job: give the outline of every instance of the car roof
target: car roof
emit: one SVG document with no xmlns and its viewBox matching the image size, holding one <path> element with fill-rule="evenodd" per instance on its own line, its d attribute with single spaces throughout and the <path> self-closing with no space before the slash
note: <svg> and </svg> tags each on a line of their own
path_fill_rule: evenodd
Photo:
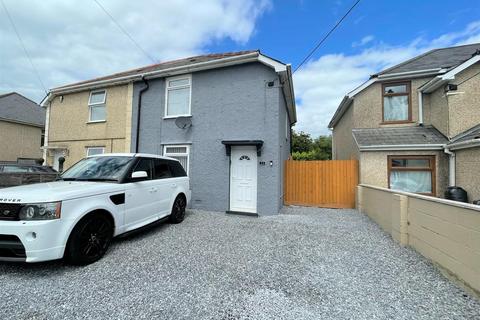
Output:
<svg viewBox="0 0 480 320">
<path fill-rule="evenodd" d="M 119 157 L 135 157 L 150 158 L 161 159 L 177 161 L 178 162 L 179 160 L 169 157 L 159 155 L 144 153 L 103 153 L 105 154 L 100 154 L 89 156 L 88 157 L 88 158 L 93 157 L 106 157 L 110 156 Z"/>
</svg>

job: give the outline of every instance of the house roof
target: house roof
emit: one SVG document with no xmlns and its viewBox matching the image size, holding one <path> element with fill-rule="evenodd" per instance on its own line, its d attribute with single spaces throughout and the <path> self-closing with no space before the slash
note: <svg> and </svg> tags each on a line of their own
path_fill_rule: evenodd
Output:
<svg viewBox="0 0 480 320">
<path fill-rule="evenodd" d="M 457 66 L 471 58 L 480 52 L 480 43 L 475 44 L 471 44 L 453 47 L 434 49 L 411 59 L 377 73 L 377 75 L 382 75 L 418 71 L 422 70 L 441 69 L 449 70 Z"/>
<path fill-rule="evenodd" d="M 473 139 L 480 139 L 480 124 L 477 125 L 463 132 L 452 138 L 451 143 L 454 143 L 463 141 L 467 141 Z"/>
<path fill-rule="evenodd" d="M 259 50 L 249 50 L 247 51 L 243 51 L 222 53 L 218 53 L 195 56 L 174 60 L 159 63 L 145 66 L 125 71 L 91 79 L 70 84 L 54 88 L 54 90 L 59 89 L 70 87 L 82 84 L 86 84 L 95 82 L 103 80 L 109 80 L 127 76 L 140 75 L 150 72 L 163 70 L 178 67 L 183 67 L 204 62 L 208 62 L 225 58 L 239 56 L 252 53 L 259 53 Z"/>
<path fill-rule="evenodd" d="M 54 97 L 68 93 L 90 90 L 104 87 L 157 78 L 178 75 L 248 63 L 259 62 L 275 70 L 280 79 L 287 106 L 290 121 L 293 125 L 297 120 L 295 99 L 291 66 L 263 54 L 258 50 L 211 54 L 202 55 L 155 64 L 126 71 L 75 83 L 51 89 L 45 98 L 41 101 L 41 106 L 47 106 Z"/>
<path fill-rule="evenodd" d="M 353 129 L 352 133 L 360 151 L 364 151 L 381 149 L 398 150 L 411 150 L 412 148 L 427 149 L 441 149 L 448 141 L 446 137 L 442 135 L 439 131 L 432 126 L 414 126 L 416 127 L 380 128 Z"/>
<path fill-rule="evenodd" d="M 391 67 L 371 76 L 370 79 L 352 91 L 346 94 L 329 123 L 327 127 L 333 128 L 338 122 L 346 111 L 350 106 L 354 96 L 376 82 L 383 80 L 393 80 L 415 78 L 428 76 L 435 77 L 432 81 L 438 85 L 439 81 L 435 78 L 441 77 L 440 75 L 446 76 L 457 71 L 469 67 L 472 63 L 476 63 L 480 54 L 480 43 L 451 47 L 431 50 L 423 54 Z"/>
<path fill-rule="evenodd" d="M 480 145 L 480 124 L 479 124 L 463 132 L 452 138 L 451 142 L 447 146 L 450 150 L 462 149 L 466 148 L 479 147 Z"/>
<path fill-rule="evenodd" d="M 0 95 L 0 120 L 4 120 L 9 121 L 27 124 L 36 126 L 43 127 L 45 123 L 45 110 L 33 101 L 15 92 L 12 92 Z"/>
</svg>

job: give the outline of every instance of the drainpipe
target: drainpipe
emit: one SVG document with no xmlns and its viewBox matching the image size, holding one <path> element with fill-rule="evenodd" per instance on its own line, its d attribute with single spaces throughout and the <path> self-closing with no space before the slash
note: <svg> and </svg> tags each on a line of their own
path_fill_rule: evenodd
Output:
<svg viewBox="0 0 480 320">
<path fill-rule="evenodd" d="M 140 127 L 141 117 L 142 97 L 143 93 L 149 89 L 149 85 L 146 79 L 145 79 L 143 75 L 142 78 L 141 78 L 145 85 L 139 92 L 139 96 L 137 110 L 137 121 L 136 136 L 135 153 L 139 153 L 139 149 Z"/>
<path fill-rule="evenodd" d="M 419 117 L 418 121 L 420 126 L 423 126 L 423 94 L 421 90 L 418 90 L 418 107 L 419 107 L 418 111 Z"/>
<path fill-rule="evenodd" d="M 44 158 L 43 165 L 45 166 L 47 165 L 47 161 L 48 151 L 47 149 L 49 144 L 48 142 L 49 138 L 50 115 L 51 103 L 50 101 L 46 107 L 45 123 L 44 136 L 44 145 L 42 146 L 43 148 L 43 160 Z"/>
<path fill-rule="evenodd" d="M 445 147 L 444 150 L 445 153 L 449 155 L 449 186 L 455 186 L 456 182 L 456 157 L 455 152 L 450 151 L 449 149 Z"/>
</svg>

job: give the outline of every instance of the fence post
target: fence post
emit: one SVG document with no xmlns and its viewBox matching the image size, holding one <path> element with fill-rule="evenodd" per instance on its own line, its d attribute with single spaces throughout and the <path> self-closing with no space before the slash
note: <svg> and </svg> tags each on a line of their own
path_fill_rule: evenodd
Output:
<svg viewBox="0 0 480 320">
<path fill-rule="evenodd" d="M 363 195 L 363 188 L 360 184 L 359 186 L 358 184 L 357 189 L 356 204 L 356 208 L 358 211 L 362 213 L 363 211 L 362 205 Z"/>
<path fill-rule="evenodd" d="M 405 195 L 401 195 L 400 198 L 400 244 L 403 246 L 407 246 L 409 242 L 408 235 L 408 202 L 409 198 Z"/>
</svg>

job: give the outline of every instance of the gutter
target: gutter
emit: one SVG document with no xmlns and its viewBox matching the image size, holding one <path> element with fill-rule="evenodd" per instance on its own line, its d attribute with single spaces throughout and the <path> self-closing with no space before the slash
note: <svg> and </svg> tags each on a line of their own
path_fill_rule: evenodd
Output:
<svg viewBox="0 0 480 320">
<path fill-rule="evenodd" d="M 411 71 L 394 73 L 386 74 L 382 74 L 371 76 L 377 78 L 381 80 L 396 79 L 409 78 L 413 76 L 416 77 L 420 77 L 424 76 L 435 75 L 446 72 L 446 69 L 442 68 L 434 68 L 432 69 L 428 69 Z"/>
<path fill-rule="evenodd" d="M 363 146 L 359 146 L 359 150 L 362 151 L 388 151 L 411 150 L 443 150 L 445 146 L 445 144 L 410 144 L 408 145 L 379 145 Z"/>
<path fill-rule="evenodd" d="M 43 128 L 46 126 L 41 124 L 29 122 L 14 119 L 4 118 L 0 117 L 0 121 L 8 122 L 11 123 L 15 123 L 24 125 L 29 126 L 41 128 Z"/>
<path fill-rule="evenodd" d="M 448 147 L 449 150 L 458 150 L 463 149 L 476 147 L 480 147 L 480 139 L 470 139 L 470 140 L 459 142 L 449 144 Z"/>
<path fill-rule="evenodd" d="M 147 91 L 149 89 L 149 85 L 146 79 L 142 76 L 141 78 L 145 85 L 139 92 L 139 96 L 137 108 L 137 119 L 136 136 L 135 153 L 139 153 L 140 130 L 141 118 L 142 97 L 143 93 Z"/>
</svg>

